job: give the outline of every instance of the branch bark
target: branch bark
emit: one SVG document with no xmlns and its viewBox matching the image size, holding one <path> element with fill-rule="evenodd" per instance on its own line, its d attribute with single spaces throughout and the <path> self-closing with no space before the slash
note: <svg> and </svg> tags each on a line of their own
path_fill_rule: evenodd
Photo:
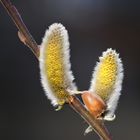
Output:
<svg viewBox="0 0 140 140">
<path fill-rule="evenodd" d="M 28 30 L 21 17 L 18 11 L 14 5 L 11 5 L 13 4 L 9 1 L 11 0 L 0 0 L 1 3 L 9 15 L 12 19 L 19 31 L 26 39 L 25 42 L 26 44 L 31 50 L 38 59 L 39 55 L 39 50 L 38 46 L 36 42 Z"/>
<path fill-rule="evenodd" d="M 5 9 L 8 13 L 9 15 L 12 19 L 18 29 L 20 33 L 18 34 L 21 41 L 27 46 L 28 46 L 37 58 L 38 60 L 39 56 L 39 48 L 36 42 L 32 36 L 31 35 L 23 21 L 18 11 L 14 5 L 9 1 L 11 0 L 0 0 L 1 4 L 3 5 Z M 111 139 L 110 135 L 102 122 L 98 120 L 93 116 L 91 115 L 80 101 L 76 96 L 71 96 L 70 100 L 69 98 L 69 103 L 70 107 L 72 107 L 87 123 L 93 127 L 98 135 L 104 140 L 111 140 Z"/>
</svg>

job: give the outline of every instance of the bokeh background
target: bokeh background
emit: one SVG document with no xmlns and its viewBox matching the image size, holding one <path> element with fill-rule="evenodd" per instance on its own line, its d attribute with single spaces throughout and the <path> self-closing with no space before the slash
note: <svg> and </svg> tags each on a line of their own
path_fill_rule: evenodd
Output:
<svg viewBox="0 0 140 140">
<path fill-rule="evenodd" d="M 115 121 L 113 122 L 106 123 L 109 130 L 113 136 L 113 140 L 140 140 L 140 134 L 140 71 L 140 1 L 136 0 L 119 0 L 115 1 L 109 0 L 38 0 L 30 0 L 26 1 L 20 0 L 12 0 L 18 9 L 31 33 L 39 44 L 40 44 L 48 26 L 55 22 L 60 22 L 68 29 L 70 42 L 72 70 L 75 76 L 77 85 L 80 90 L 84 90 L 89 88 L 90 81 L 93 69 L 98 59 L 102 52 L 111 47 L 119 52 L 124 64 L 125 75 L 123 85 L 122 95 L 120 99 L 118 108 L 116 113 L 117 117 Z M 87 125 L 67 104 L 61 111 L 55 112 L 49 101 L 46 97 L 40 83 L 40 78 L 38 62 L 30 50 L 20 42 L 17 36 L 17 30 L 13 23 L 1 5 L 0 6 L 0 89 L 0 139 L 7 140 L 57 140 L 55 139 L 68 140 L 82 140 L 99 139 L 95 133 L 91 133 L 86 136 L 82 136 Z"/>
</svg>

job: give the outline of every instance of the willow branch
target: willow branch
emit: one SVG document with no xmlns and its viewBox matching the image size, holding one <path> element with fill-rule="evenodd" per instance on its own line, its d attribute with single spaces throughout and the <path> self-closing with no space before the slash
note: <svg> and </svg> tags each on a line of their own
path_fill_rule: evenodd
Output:
<svg viewBox="0 0 140 140">
<path fill-rule="evenodd" d="M 111 140 L 111 137 L 108 131 L 105 126 L 102 122 L 103 121 L 98 120 L 92 115 L 87 110 L 76 96 L 72 96 L 72 99 L 69 103 L 69 105 L 83 118 L 91 127 L 92 125 L 92 127 L 99 136 L 104 140 Z"/>
<path fill-rule="evenodd" d="M 5 9 L 8 13 L 9 15 L 12 19 L 19 31 L 26 39 L 25 41 L 27 46 L 28 46 L 37 58 L 39 57 L 39 49 L 37 44 L 33 37 L 31 35 L 23 21 L 18 11 L 14 5 L 11 5 L 13 4 L 9 1 L 11 0 L 0 0 L 0 1 Z"/>
<path fill-rule="evenodd" d="M 39 58 L 39 49 L 37 44 L 33 37 L 31 35 L 23 21 L 18 11 L 14 5 L 9 1 L 11 0 L 0 0 L 0 1 L 9 15 L 12 19 L 19 31 L 18 34 L 20 39 L 25 45 L 29 47 L 36 57 Z M 98 135 L 104 140 L 111 140 L 111 138 L 107 130 L 102 122 L 98 120 L 93 116 L 91 115 L 80 101 L 76 96 L 71 96 L 69 103 L 70 107 L 72 107 L 87 123 L 92 126 Z"/>
</svg>

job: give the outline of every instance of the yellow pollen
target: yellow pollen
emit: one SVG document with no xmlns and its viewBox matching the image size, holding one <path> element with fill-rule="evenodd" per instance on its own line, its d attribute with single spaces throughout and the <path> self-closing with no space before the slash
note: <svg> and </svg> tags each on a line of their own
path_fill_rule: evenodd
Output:
<svg viewBox="0 0 140 140">
<path fill-rule="evenodd" d="M 117 65 L 116 54 L 111 51 L 112 52 L 109 52 L 102 58 L 100 63 L 99 64 L 99 68 L 96 74 L 95 92 L 95 93 L 99 95 L 105 100 L 107 100 L 112 92 L 116 81 L 117 75 Z"/>
<path fill-rule="evenodd" d="M 47 44 L 47 48 L 45 54 L 46 59 L 45 62 L 45 73 L 47 74 L 48 80 L 49 85 L 53 92 L 56 97 L 57 97 L 59 105 L 63 105 L 65 102 L 69 95 L 66 90 L 67 86 L 65 82 L 65 72 L 64 63 L 63 56 L 64 58 L 63 51 L 63 42 L 61 33 L 56 30 L 49 36 Z"/>
</svg>

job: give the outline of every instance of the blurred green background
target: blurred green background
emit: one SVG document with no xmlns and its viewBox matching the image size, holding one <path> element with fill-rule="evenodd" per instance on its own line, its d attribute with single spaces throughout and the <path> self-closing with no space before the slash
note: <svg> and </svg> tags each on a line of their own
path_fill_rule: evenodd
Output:
<svg viewBox="0 0 140 140">
<path fill-rule="evenodd" d="M 75 77 L 77 85 L 80 90 L 85 90 L 89 88 L 90 81 L 93 69 L 101 53 L 110 47 L 118 51 L 123 61 L 125 74 L 122 93 L 116 113 L 117 119 L 113 122 L 106 123 L 108 128 L 112 135 L 114 140 L 136 140 L 140 139 L 140 84 L 140 32 L 140 1 L 136 0 L 118 0 L 116 1 L 108 0 L 31 0 L 25 1 L 21 0 L 12 0 L 18 9 L 31 33 L 39 44 L 40 44 L 48 26 L 55 22 L 60 22 L 65 26 L 69 33 L 72 69 Z M 0 6 L 0 76 L 0 139 L 7 140 L 57 140 L 55 139 L 68 140 L 82 140 L 99 139 L 95 133 L 91 133 L 87 136 L 83 136 L 84 131 L 87 125 L 67 104 L 60 112 L 55 112 L 48 99 L 47 99 L 41 86 L 38 62 L 30 50 L 20 42 L 17 36 L 17 30 L 13 23 L 1 5 Z"/>
</svg>

